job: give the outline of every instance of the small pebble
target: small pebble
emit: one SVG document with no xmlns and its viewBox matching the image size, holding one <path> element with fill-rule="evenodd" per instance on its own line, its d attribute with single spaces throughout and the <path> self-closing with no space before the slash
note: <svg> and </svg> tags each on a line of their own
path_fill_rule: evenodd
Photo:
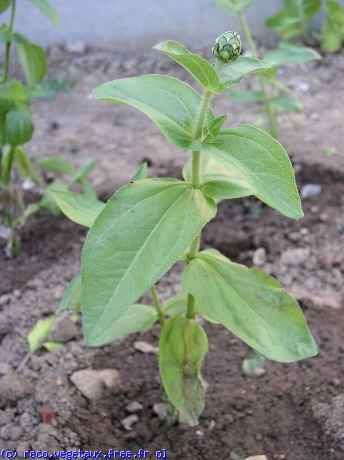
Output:
<svg viewBox="0 0 344 460">
<path fill-rule="evenodd" d="M 253 255 L 253 264 L 257 266 L 263 266 L 266 262 L 266 251 L 264 247 L 259 247 L 261 248 L 256 249 Z"/>
<path fill-rule="evenodd" d="M 131 431 L 134 424 L 138 422 L 139 419 L 137 415 L 136 414 L 132 414 L 121 420 L 121 423 L 124 428 L 128 431 Z"/>
<path fill-rule="evenodd" d="M 158 348 L 146 342 L 142 341 L 138 341 L 134 342 L 134 348 L 138 351 L 139 351 L 143 353 L 148 353 L 157 354 L 158 350 Z"/>
<path fill-rule="evenodd" d="M 139 412 L 143 410 L 143 405 L 136 401 L 133 401 L 126 406 L 126 410 L 130 413 L 134 413 Z"/>
<path fill-rule="evenodd" d="M 301 197 L 304 198 L 308 198 L 316 196 L 320 194 L 321 190 L 321 186 L 317 184 L 307 184 L 303 186 L 301 190 Z"/>
</svg>

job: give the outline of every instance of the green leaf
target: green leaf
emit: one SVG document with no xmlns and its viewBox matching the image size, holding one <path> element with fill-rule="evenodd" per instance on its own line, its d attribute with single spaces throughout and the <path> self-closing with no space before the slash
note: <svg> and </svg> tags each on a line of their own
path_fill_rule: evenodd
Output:
<svg viewBox="0 0 344 460">
<path fill-rule="evenodd" d="M 81 273 L 73 277 L 70 282 L 66 291 L 57 308 L 58 313 L 59 312 L 67 310 L 74 311 L 81 311 Z"/>
<path fill-rule="evenodd" d="M 135 181 L 143 179 L 147 179 L 148 175 L 148 167 L 147 162 L 143 162 L 135 173 L 132 178 L 132 181 Z"/>
<path fill-rule="evenodd" d="M 69 219 L 76 223 L 87 227 L 91 227 L 96 218 L 105 206 L 106 204 L 97 199 L 91 200 L 89 196 L 78 193 L 72 192 L 68 190 L 64 191 L 57 189 L 51 188 L 50 193 L 53 198 L 60 209 Z"/>
<path fill-rule="evenodd" d="M 316 355 L 317 348 L 297 301 L 284 290 L 278 281 L 256 268 L 250 269 L 242 265 L 234 263 L 215 250 L 209 249 L 198 254 L 186 267 L 182 277 L 182 283 L 184 290 L 194 296 L 200 313 L 220 323 L 250 346 L 272 360 L 280 362 L 290 362 Z"/>
<path fill-rule="evenodd" d="M 200 172 L 202 188 L 203 193 L 208 196 L 217 201 L 227 199 L 231 199 L 243 197 L 253 194 L 252 189 L 240 172 L 236 171 L 229 162 L 218 160 L 216 156 L 203 152 L 201 158 Z M 191 160 L 183 167 L 183 176 L 187 182 L 192 183 Z"/>
<path fill-rule="evenodd" d="M 8 144 L 6 144 L 0 151 L 1 155 L 0 156 L 0 169 L 1 185 L 8 185 L 10 182 L 13 162 L 14 152 L 13 148 Z"/>
<path fill-rule="evenodd" d="M 227 118 L 227 115 L 223 115 L 214 119 L 209 125 L 207 128 L 208 132 L 209 133 L 211 137 L 217 137 L 218 133 L 219 135 L 220 130 L 225 122 Z"/>
<path fill-rule="evenodd" d="M 238 102 L 247 103 L 254 103 L 263 102 L 263 95 L 261 91 L 256 91 L 243 88 L 239 88 L 230 92 L 229 93 L 230 97 L 234 100 Z"/>
<path fill-rule="evenodd" d="M 51 352 L 55 350 L 56 349 L 62 348 L 65 345 L 61 344 L 63 343 L 57 342 L 49 341 L 51 342 L 44 342 L 42 345 L 42 347 L 46 349 L 49 352 Z"/>
<path fill-rule="evenodd" d="M 344 9 L 338 2 L 331 0 L 326 0 L 326 11 L 327 17 L 322 27 L 322 29 L 318 37 L 321 43 L 322 48 L 327 52 L 335 52 L 339 51 L 342 47 L 344 42 Z"/>
<path fill-rule="evenodd" d="M 152 120 L 171 143 L 179 148 L 186 149 L 190 146 L 193 138 L 201 99 L 200 95 L 188 85 L 175 78 L 157 75 L 142 75 L 144 76 L 116 80 L 104 84 L 93 90 L 93 96 L 97 99 L 109 102 L 126 104 L 139 110 L 145 114 Z M 208 112 L 207 121 L 210 122 L 214 117 L 210 109 Z"/>
<path fill-rule="evenodd" d="M 188 297 L 187 293 L 183 292 L 179 292 L 178 294 L 174 295 L 165 301 L 162 307 L 163 311 L 165 315 L 173 317 L 186 312 L 187 306 Z"/>
<path fill-rule="evenodd" d="M 300 103 L 297 99 L 285 96 L 279 96 L 270 100 L 272 106 L 273 106 L 286 112 L 295 113 L 299 114 L 302 110 L 302 107 Z"/>
<path fill-rule="evenodd" d="M 73 177 L 77 174 L 77 172 L 73 166 L 67 161 L 59 157 L 53 156 L 47 156 L 37 161 L 38 165 L 45 169 L 45 170 L 53 172 L 62 174 L 66 174 Z"/>
<path fill-rule="evenodd" d="M 56 317 L 48 317 L 50 318 L 43 319 L 38 321 L 28 334 L 27 338 L 30 352 L 33 353 L 37 351 L 41 347 L 43 342 L 47 339 L 52 328 L 56 320 Z"/>
<path fill-rule="evenodd" d="M 113 323 L 111 328 L 106 329 L 99 339 L 103 343 L 110 343 L 133 333 L 141 332 L 145 331 L 154 325 L 157 320 L 157 316 L 156 309 L 151 306 L 142 304 L 133 304 Z"/>
<path fill-rule="evenodd" d="M 37 7 L 42 14 L 48 18 L 56 27 L 60 27 L 61 23 L 60 18 L 57 12 L 52 6 L 48 0 L 28 0 Z"/>
<path fill-rule="evenodd" d="M 273 67 L 279 67 L 283 65 L 291 66 L 300 64 L 308 62 L 317 59 L 321 59 L 321 55 L 311 48 L 281 42 L 278 48 L 267 53 L 264 57 L 264 59 L 272 62 Z"/>
<path fill-rule="evenodd" d="M 90 158 L 76 173 L 74 176 L 74 180 L 77 181 L 79 181 L 85 178 L 92 172 L 94 168 L 96 163 L 96 159 L 94 158 Z"/>
<path fill-rule="evenodd" d="M 252 4 L 252 0 L 214 0 L 214 1 L 225 13 L 229 15 L 233 15 L 237 13 L 247 7 L 251 6 Z"/>
<path fill-rule="evenodd" d="M 208 342 L 206 334 L 201 326 L 191 319 L 188 319 L 183 315 L 169 320 L 162 329 L 159 345 L 159 364 L 160 372 L 164 388 L 169 399 L 179 412 L 180 421 L 193 426 L 198 424 L 198 419 L 204 408 L 204 401 L 205 393 L 204 384 L 201 375 L 201 367 L 208 350 Z"/>
<path fill-rule="evenodd" d="M 10 4 L 10 0 L 0 0 L 0 14 L 4 12 L 9 6 Z"/>
<path fill-rule="evenodd" d="M 214 67 L 207 61 L 201 57 L 187 50 L 183 45 L 176 41 L 168 40 L 154 46 L 154 49 L 160 51 L 178 63 L 188 71 L 199 83 L 205 90 L 219 91 L 219 81 L 218 74 Z"/>
<path fill-rule="evenodd" d="M 46 56 L 44 50 L 39 46 L 27 40 L 23 35 L 14 32 L 13 36 L 14 40 L 19 56 L 20 61 L 22 66 L 27 80 L 30 85 L 38 83 L 45 77 L 47 71 L 47 67 Z"/>
<path fill-rule="evenodd" d="M 110 199 L 104 209 L 97 218 L 88 236 L 82 252 L 82 286 L 84 331 L 86 342 L 91 345 L 99 345 L 103 343 L 100 339 L 113 325 L 117 319 L 177 261 L 203 227 L 215 215 L 216 209 L 213 200 L 207 200 L 200 191 L 180 181 L 172 179 L 145 179 L 124 186 Z"/>
<path fill-rule="evenodd" d="M 30 111 L 25 107 L 16 107 L 6 112 L 5 123 L 5 142 L 7 142 L 13 146 L 24 144 L 30 140 L 33 134 L 34 128 Z"/>
<path fill-rule="evenodd" d="M 245 76 L 251 73 L 270 70 L 272 66 L 272 63 L 266 60 L 253 58 L 249 57 L 240 56 L 236 61 L 229 63 L 225 64 L 219 74 L 220 82 L 220 86 L 223 92 L 227 87 L 239 83 Z"/>
<path fill-rule="evenodd" d="M 43 181 L 35 166 L 25 151 L 23 147 L 16 147 L 14 154 L 18 167 L 21 176 L 28 177 L 32 178 L 37 184 L 42 185 Z"/>
<path fill-rule="evenodd" d="M 68 192 L 68 185 L 63 182 L 59 180 L 54 180 L 45 190 L 44 194 L 39 204 L 43 208 L 47 209 L 55 215 L 60 213 L 60 209 L 56 202 L 55 197 L 56 191 Z"/>
<path fill-rule="evenodd" d="M 218 162 L 222 164 L 232 171 L 232 175 L 241 181 L 238 185 L 255 195 L 261 200 L 284 215 L 298 220 L 303 217 L 300 199 L 296 185 L 292 166 L 287 154 L 281 144 L 266 132 L 262 130 L 249 125 L 238 125 L 221 133 L 216 140 L 210 143 L 195 141 L 192 148 L 210 154 Z"/>
</svg>

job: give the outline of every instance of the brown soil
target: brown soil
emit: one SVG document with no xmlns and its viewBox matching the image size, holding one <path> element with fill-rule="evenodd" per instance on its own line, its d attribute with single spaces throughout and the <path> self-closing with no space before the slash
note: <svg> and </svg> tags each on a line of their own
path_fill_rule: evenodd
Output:
<svg viewBox="0 0 344 460">
<path fill-rule="evenodd" d="M 241 370 L 241 362 L 249 353 L 249 348 L 221 327 L 206 324 L 211 348 L 203 370 L 208 386 L 206 408 L 198 427 L 190 428 L 180 425 L 169 426 L 154 414 L 153 405 L 161 401 L 161 387 L 158 379 L 157 358 L 154 354 L 142 354 L 132 346 L 137 339 L 157 345 L 158 329 L 100 348 L 87 348 L 82 341 L 81 328 L 59 351 L 36 353 L 20 371 L 15 371 L 27 352 L 26 334 L 39 318 L 52 314 L 69 280 L 79 269 L 79 254 L 86 231 L 60 217 L 52 217 L 43 212 L 33 219 L 22 234 L 22 252 L 17 260 L 1 260 L 0 333 L 0 392 L 0 447 L 5 448 L 48 450 L 86 449 L 106 451 L 111 448 L 137 451 L 141 448 L 153 451 L 167 449 L 168 458 L 181 460 L 223 458 L 237 460 L 264 453 L 269 459 L 308 460 L 341 460 L 344 456 L 344 416 L 332 421 L 330 411 L 321 411 L 321 403 L 334 407 L 344 391 L 343 273 L 344 269 L 344 183 L 339 160 L 332 160 L 326 168 L 320 153 L 313 162 L 301 161 L 303 147 L 294 140 L 292 146 L 296 156 L 299 185 L 314 183 L 322 186 L 321 194 L 304 200 L 305 218 L 299 222 L 290 221 L 254 200 L 237 200 L 220 204 L 218 216 L 207 226 L 202 244 L 216 247 L 233 259 L 251 265 L 256 248 L 266 248 L 266 258 L 261 267 L 275 276 L 298 297 L 319 347 L 319 356 L 289 365 L 267 362 L 265 375 L 259 378 L 245 376 Z M 165 163 L 173 152 L 143 118 L 125 109 L 116 115 L 104 105 L 88 114 L 83 101 L 66 116 L 70 123 L 66 128 L 62 108 L 69 96 L 61 94 L 55 107 L 43 105 L 38 110 L 38 138 L 31 146 L 37 156 L 47 152 L 58 153 L 59 146 L 64 145 L 63 155 L 73 159 L 72 146 L 81 152 L 74 163 L 80 164 L 93 148 L 103 146 L 99 153 L 100 170 L 95 175 L 96 183 L 107 192 L 129 178 L 141 158 L 161 149 L 149 174 L 172 175 L 182 158 Z M 119 370 L 121 383 L 111 395 L 106 390 L 100 400 L 91 403 L 69 380 L 74 371 L 87 368 Z M 181 267 L 175 267 L 160 281 L 159 292 L 165 298 L 178 290 L 178 273 Z M 126 431 L 120 421 L 128 415 L 126 407 L 132 401 L 139 401 L 144 406 L 132 431 Z M 116 149 L 113 168 L 118 174 L 109 188 L 109 157 L 111 149 Z M 60 119 L 61 132 L 48 136 L 49 122 Z M 296 249 L 303 249 L 301 261 L 290 260 L 285 254 Z M 136 61 L 134 74 L 149 64 Z M 129 133 L 141 136 L 142 144 L 138 145 Z M 90 129 L 81 131 L 80 116 Z M 316 75 L 320 82 L 327 69 Z M 124 154 L 132 151 L 134 156 L 129 160 Z M 122 125 L 128 121 L 126 136 Z M 336 170 L 328 168 L 336 161 Z M 75 104 L 77 93 L 70 96 Z M 110 142 L 96 135 L 102 133 Z M 83 79 L 78 87 L 86 88 Z M 317 140 L 325 134 L 317 132 Z M 150 68 L 159 66 L 151 61 Z"/>
</svg>

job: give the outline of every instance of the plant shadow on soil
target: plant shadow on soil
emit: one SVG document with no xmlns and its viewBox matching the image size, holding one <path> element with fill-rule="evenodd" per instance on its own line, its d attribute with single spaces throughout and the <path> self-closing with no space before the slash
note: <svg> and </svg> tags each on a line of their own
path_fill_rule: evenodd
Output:
<svg viewBox="0 0 344 460">
<path fill-rule="evenodd" d="M 168 426 L 153 412 L 153 406 L 161 401 L 162 390 L 158 378 L 157 357 L 153 354 L 142 354 L 133 347 L 135 340 L 142 340 L 157 345 L 158 326 L 143 334 L 137 334 L 111 345 L 95 349 L 85 347 L 80 333 L 63 348 L 50 353 L 37 353 L 20 373 L 30 387 L 0 405 L 0 437 L 4 448 L 61 449 L 79 448 L 106 451 L 111 448 L 137 451 L 142 448 L 152 451 L 166 448 L 170 459 L 244 458 L 249 455 L 264 454 L 270 459 L 338 460 L 344 457 L 343 420 L 336 423 L 320 411 L 321 404 L 331 404 L 335 397 L 343 393 L 344 347 L 343 315 L 341 305 L 343 299 L 344 243 L 344 181 L 340 174 L 299 165 L 298 181 L 300 186 L 307 183 L 321 184 L 322 194 L 304 200 L 305 218 L 298 223 L 282 217 L 266 206 L 257 207 L 257 200 L 236 200 L 220 204 L 218 215 L 204 231 L 203 245 L 216 247 L 234 260 L 251 265 L 255 249 L 263 247 L 267 255 L 261 267 L 274 275 L 298 297 L 319 347 L 319 356 L 292 364 L 267 363 L 265 375 L 259 378 L 247 377 L 241 371 L 241 362 L 249 353 L 248 347 L 220 326 L 206 325 L 210 347 L 203 371 L 204 377 L 208 384 L 206 408 L 198 427 L 190 428 L 180 425 Z M 27 332 L 38 318 L 51 313 L 68 280 L 78 269 L 78 259 L 86 231 L 60 217 L 52 217 L 43 213 L 31 221 L 22 234 L 22 251 L 17 261 L 1 260 L 2 268 L 0 327 L 0 361 L 10 365 L 3 373 L 10 379 L 25 353 Z M 113 368 L 119 371 L 122 383 L 111 393 L 104 391 L 102 398 L 96 401 L 87 400 L 69 380 L 73 372 L 83 368 L 103 369 Z M 132 430 L 126 432 L 120 421 L 128 415 L 125 407 L 132 401 L 139 401 L 143 407 Z M 178 267 L 169 272 L 158 287 L 163 297 L 177 291 Z M 303 259 L 296 263 L 283 256 L 286 250 L 304 249 Z M 154 172 L 167 177 L 175 172 L 164 166 Z"/>
</svg>

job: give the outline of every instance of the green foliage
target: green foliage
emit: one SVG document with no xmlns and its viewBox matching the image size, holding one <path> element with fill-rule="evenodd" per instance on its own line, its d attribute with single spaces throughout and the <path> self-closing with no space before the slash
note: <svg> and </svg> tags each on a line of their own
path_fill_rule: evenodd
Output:
<svg viewBox="0 0 344 460">
<path fill-rule="evenodd" d="M 340 50 L 343 46 L 344 42 L 344 9 L 337 1 L 331 0 L 326 0 L 326 13 L 327 17 L 317 38 L 318 38 L 324 51 L 329 52 L 336 52 Z"/>
<path fill-rule="evenodd" d="M 39 11 L 53 23 L 56 27 L 60 27 L 61 23 L 60 18 L 57 12 L 56 11 L 52 6 L 48 0 L 29 0 L 30 2 L 36 6 Z"/>
<path fill-rule="evenodd" d="M 42 347 L 46 343 L 51 330 L 53 326 L 56 321 L 56 317 L 50 317 L 38 321 L 30 331 L 28 334 L 27 338 L 29 346 L 30 353 L 34 353 Z"/>
<path fill-rule="evenodd" d="M 302 36 L 306 33 L 310 23 L 321 8 L 321 0 L 284 0 L 284 10 L 267 19 L 266 23 L 272 30 L 281 35 L 285 40 L 293 37 Z"/>
<path fill-rule="evenodd" d="M 47 71 L 47 67 L 46 56 L 44 50 L 39 46 L 33 43 L 28 40 L 22 35 L 18 33 L 13 33 L 13 39 L 15 44 L 18 52 L 20 61 L 24 71 L 27 81 L 29 85 L 33 85 L 38 83 L 42 81 L 45 76 Z"/>
<path fill-rule="evenodd" d="M 290 362 L 313 356 L 317 353 L 317 348 L 305 321 L 301 310 L 296 300 L 285 291 L 277 281 L 257 268 L 249 269 L 245 266 L 234 263 L 213 249 L 210 249 L 199 253 L 197 257 L 188 264 L 182 277 L 182 282 L 184 290 L 195 297 L 200 313 L 223 325 L 247 344 L 270 359 L 281 362 Z"/>
<path fill-rule="evenodd" d="M 247 7 L 251 6 L 253 0 L 214 0 L 214 1 L 226 14 L 231 15 L 237 14 L 240 11 Z"/>
<path fill-rule="evenodd" d="M 9 6 L 10 4 L 10 0 L 0 0 L 0 14 L 4 12 Z"/>
<path fill-rule="evenodd" d="M 204 408 L 204 402 L 205 392 L 204 385 L 201 375 L 201 367 L 208 350 L 208 343 L 207 336 L 203 328 L 192 319 L 189 319 L 182 314 L 168 321 L 161 331 L 159 346 L 159 365 L 162 381 L 167 395 L 170 400 L 179 413 L 180 421 L 193 426 L 198 424 L 198 419 Z"/>
<path fill-rule="evenodd" d="M 159 345 L 159 367 L 164 390 L 182 421 L 195 426 L 204 407 L 205 389 L 201 374 L 201 367 L 209 348 L 206 333 L 196 320 L 199 315 L 206 321 L 222 325 L 254 349 L 275 361 L 290 362 L 316 355 L 317 348 L 297 301 L 283 289 L 278 281 L 256 268 L 251 269 L 232 262 L 214 250 L 199 251 L 201 229 L 216 215 L 216 203 L 222 200 L 252 195 L 286 216 L 296 219 L 303 217 L 301 204 L 291 163 L 282 145 L 266 132 L 250 125 L 239 125 L 224 129 L 227 115 L 214 116 L 211 105 L 212 96 L 225 90 L 251 71 L 275 72 L 275 59 L 239 58 L 234 62 L 212 65 L 177 42 L 167 41 L 155 47 L 188 70 L 203 89 L 202 96 L 180 80 L 160 75 L 147 75 L 105 83 L 93 91 L 95 98 L 109 102 L 126 104 L 143 112 L 156 124 L 167 139 L 179 149 L 193 151 L 183 169 L 184 181 L 170 178 L 147 179 L 147 165 L 143 164 L 134 175 L 131 182 L 123 187 L 105 204 L 91 198 L 85 189 L 83 194 L 72 192 L 66 184 L 58 182 L 51 187 L 50 194 L 63 212 L 76 222 L 91 227 L 82 251 L 81 274 L 73 278 L 59 306 L 60 310 L 82 311 L 85 341 L 92 346 L 103 345 L 132 333 L 140 332 L 158 323 L 162 327 Z M 177 262 L 184 264 L 181 291 L 161 304 L 154 284 Z M 47 169 L 63 173 L 83 186 L 81 170 L 88 174 L 88 166 L 77 171 L 62 161 L 49 158 L 40 164 Z M 275 95 L 271 102 L 277 110 L 299 111 L 298 104 L 288 95 Z M 238 97 L 257 102 L 264 100 L 263 92 L 236 91 Z M 138 303 L 146 291 L 150 291 L 154 306 Z M 280 62 L 300 58 L 288 50 L 287 57 L 279 55 Z"/>
</svg>

